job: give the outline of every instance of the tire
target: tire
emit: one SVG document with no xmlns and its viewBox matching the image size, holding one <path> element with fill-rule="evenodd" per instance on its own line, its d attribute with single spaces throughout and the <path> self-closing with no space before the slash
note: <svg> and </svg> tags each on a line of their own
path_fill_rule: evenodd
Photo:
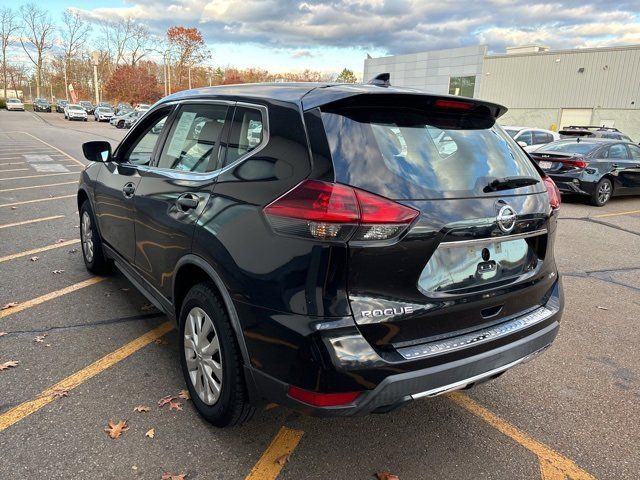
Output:
<svg viewBox="0 0 640 480">
<path fill-rule="evenodd" d="M 85 200 L 81 207 L 79 212 L 80 218 L 80 231 L 82 252 L 85 265 L 88 271 L 97 274 L 107 274 L 111 272 L 113 267 L 113 262 L 105 257 L 102 247 L 102 242 L 96 227 L 96 221 L 89 201 Z M 88 228 L 85 224 L 88 218 L 89 223 Z"/>
<path fill-rule="evenodd" d="M 119 121 L 117 124 L 117 128 L 121 128 L 120 129 L 124 128 L 125 124 L 124 125 L 124 121 Z"/>
<path fill-rule="evenodd" d="M 88 121 L 88 117 L 85 117 L 84 120 L 86 123 Z"/>
<path fill-rule="evenodd" d="M 596 185 L 596 186 L 590 200 L 593 205 L 600 207 L 604 206 L 611 198 L 613 194 L 613 185 L 610 179 L 603 177 Z"/>
<path fill-rule="evenodd" d="M 196 285 L 190 289 L 185 298 L 180 312 L 179 349 L 183 374 L 193 403 L 202 417 L 215 426 L 222 427 L 242 424 L 251 418 L 255 410 L 249 403 L 244 376 L 243 364 L 239 347 L 226 310 L 216 290 L 211 282 L 205 282 Z M 185 339 L 185 334 L 190 338 L 198 337 L 196 323 L 201 320 L 199 343 L 191 342 Z M 216 348 L 214 341 L 217 337 L 217 349 L 210 354 L 204 350 L 195 351 L 205 345 L 210 349 Z M 210 331 L 203 336 L 202 329 L 210 321 Z M 216 388 L 210 388 L 211 381 L 220 387 L 216 397 Z M 203 366 L 208 366 L 211 371 L 209 375 Z M 219 368 L 221 374 L 217 374 L 213 367 Z M 203 374 L 209 378 L 205 385 Z M 195 386 L 200 383 L 199 389 Z"/>
</svg>

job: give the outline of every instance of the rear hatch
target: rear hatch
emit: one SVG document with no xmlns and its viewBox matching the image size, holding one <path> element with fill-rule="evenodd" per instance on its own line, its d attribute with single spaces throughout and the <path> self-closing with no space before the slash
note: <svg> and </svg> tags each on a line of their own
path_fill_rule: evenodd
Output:
<svg viewBox="0 0 640 480">
<path fill-rule="evenodd" d="M 545 186 L 531 160 L 495 122 L 490 110 L 480 103 L 427 96 L 397 95 L 391 100 L 381 95 L 373 95 L 322 106 L 322 117 L 333 162 L 336 181 L 388 198 L 417 210 L 419 214 L 401 238 L 389 244 L 349 242 L 348 293 L 352 313 L 361 332 L 374 347 L 382 350 L 435 341 L 480 329 L 533 310 L 543 303 L 555 280 L 555 266 L 552 256 L 550 229 L 551 209 Z M 496 179 L 529 179 L 525 182 L 495 184 Z"/>
</svg>

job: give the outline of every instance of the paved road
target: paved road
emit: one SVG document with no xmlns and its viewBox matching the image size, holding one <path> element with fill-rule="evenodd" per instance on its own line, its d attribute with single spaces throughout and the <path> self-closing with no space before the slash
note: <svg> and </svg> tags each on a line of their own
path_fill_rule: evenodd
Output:
<svg viewBox="0 0 640 480">
<path fill-rule="evenodd" d="M 276 406 L 257 413 L 253 421 L 242 427 L 218 431 L 201 420 L 188 402 L 180 398 L 182 411 L 156 406 L 161 397 L 178 394 L 184 387 L 178 365 L 175 331 L 123 277 L 95 278 L 85 271 L 79 250 L 75 185 L 81 166 L 81 142 L 92 139 L 108 139 L 115 144 L 125 133 L 106 124 L 65 122 L 60 114 L 41 114 L 0 111 L 0 305 L 19 301 L 18 306 L 0 313 L 0 363 L 17 360 L 18 366 L 0 372 L 0 478 L 160 478 L 164 472 L 186 473 L 188 479 L 233 479 L 258 478 L 323 479 L 365 479 L 384 469 L 404 480 L 417 478 L 496 479 L 568 478 L 635 479 L 640 471 L 640 328 L 640 198 L 615 199 L 600 210 L 575 201 L 563 203 L 555 253 L 564 276 L 567 302 L 561 333 L 548 353 L 496 380 L 464 393 L 418 402 L 390 414 L 348 419 L 314 419 Z M 108 421 L 128 420 L 129 429 L 114 441 L 103 431 Z M 68 389 L 68 396 L 53 400 L 52 389 Z M 291 452 L 289 462 L 282 468 L 274 459 Z M 133 412 L 140 404 L 151 407 L 148 413 Z M 153 427 L 155 438 L 144 437 Z"/>
</svg>

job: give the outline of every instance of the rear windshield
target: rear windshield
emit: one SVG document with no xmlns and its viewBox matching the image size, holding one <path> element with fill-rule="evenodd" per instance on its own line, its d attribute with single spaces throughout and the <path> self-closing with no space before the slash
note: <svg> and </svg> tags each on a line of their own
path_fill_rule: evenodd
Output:
<svg viewBox="0 0 640 480">
<path fill-rule="evenodd" d="M 482 191 L 493 179 L 514 176 L 532 176 L 539 179 L 538 173 L 527 156 L 501 127 L 486 119 L 475 121 L 457 114 L 430 113 L 413 109 L 387 108 L 351 108 L 334 111 L 323 111 L 322 116 L 336 172 L 336 180 L 393 199 L 427 199 L 473 197 L 489 195 Z M 545 190 L 540 181 L 538 185 L 513 189 L 513 194 Z"/>
<path fill-rule="evenodd" d="M 544 146 L 540 151 L 551 152 L 571 153 L 582 154 L 587 154 L 596 148 L 598 144 L 582 142 L 562 142 Z"/>
</svg>

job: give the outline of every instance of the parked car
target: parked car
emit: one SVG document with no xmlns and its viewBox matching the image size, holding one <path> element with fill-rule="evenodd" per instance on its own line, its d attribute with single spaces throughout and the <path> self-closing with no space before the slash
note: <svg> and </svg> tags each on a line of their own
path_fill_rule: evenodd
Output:
<svg viewBox="0 0 640 480">
<path fill-rule="evenodd" d="M 114 117 L 114 112 L 111 108 L 104 106 L 99 106 L 95 108 L 94 117 L 95 121 L 109 121 Z"/>
<path fill-rule="evenodd" d="M 147 104 L 138 104 L 135 108 L 136 111 L 141 112 L 145 112 L 150 109 L 151 105 Z"/>
<path fill-rule="evenodd" d="M 123 119 L 124 123 L 123 128 L 130 129 L 142 116 L 145 112 L 143 111 L 135 111 L 123 117 Z"/>
<path fill-rule="evenodd" d="M 64 118 L 68 120 L 79 120 L 88 121 L 88 115 L 85 109 L 81 105 L 77 104 L 67 104 L 64 109 Z"/>
<path fill-rule="evenodd" d="M 138 117 L 139 113 L 135 111 L 126 111 L 120 115 L 116 115 L 110 119 L 110 124 L 115 126 L 117 128 L 128 128 L 132 125 L 131 120 Z"/>
<path fill-rule="evenodd" d="M 504 129 L 514 140 L 528 152 L 534 151 L 544 145 L 560 139 L 560 135 L 556 132 L 544 129 L 523 127 L 511 126 L 505 126 Z"/>
<path fill-rule="evenodd" d="M 562 193 L 574 193 L 588 197 L 593 205 L 604 206 L 612 196 L 623 195 L 640 195 L 640 146 L 629 142 L 592 137 L 579 137 L 572 139 L 564 139 L 545 146 L 530 154 L 537 163 L 555 182 Z"/>
<path fill-rule="evenodd" d="M 50 112 L 53 110 L 49 101 L 43 98 L 36 98 L 33 103 L 33 106 L 34 112 Z"/>
<path fill-rule="evenodd" d="M 570 126 L 562 129 L 559 133 L 561 138 L 572 138 L 579 137 L 598 138 L 602 138 L 626 141 L 627 142 L 632 142 L 631 138 L 619 131 L 617 128 L 600 126 Z"/>
<path fill-rule="evenodd" d="M 119 115 L 130 112 L 134 110 L 132 106 L 128 103 L 124 102 L 119 102 L 115 110 L 116 115 Z"/>
<path fill-rule="evenodd" d="M 93 104 L 89 101 L 78 101 L 79 105 L 86 111 L 87 115 L 92 115 L 94 112 L 95 108 Z"/>
<path fill-rule="evenodd" d="M 58 100 L 56 103 L 56 112 L 59 113 L 64 113 L 64 111 L 65 107 L 70 103 L 66 100 Z"/>
<path fill-rule="evenodd" d="M 25 109 L 24 104 L 20 99 L 14 98 L 10 98 L 6 99 L 6 109 L 9 110 L 19 110 L 24 111 Z"/>
<path fill-rule="evenodd" d="M 88 271 L 103 274 L 114 264 L 163 312 L 177 320 L 180 363 L 194 405 L 203 417 L 219 427 L 244 422 L 256 406 L 271 401 L 312 415 L 337 416 L 389 411 L 413 399 L 435 396 L 490 380 L 548 347 L 557 334 L 564 301 L 553 252 L 560 195 L 554 184 L 495 122 L 507 109 L 481 100 L 418 93 L 414 90 L 370 85 L 275 84 L 232 86 L 182 92 L 166 97 L 145 114 L 113 152 L 108 142 L 86 142 L 82 149 L 91 163 L 81 175 L 78 194 L 83 258 Z M 151 133 L 164 120 L 163 136 Z"/>
<path fill-rule="evenodd" d="M 99 102 L 98 107 L 106 107 L 111 109 L 114 110 L 113 106 L 110 102 L 106 102 L 102 101 L 104 102 Z"/>
</svg>

